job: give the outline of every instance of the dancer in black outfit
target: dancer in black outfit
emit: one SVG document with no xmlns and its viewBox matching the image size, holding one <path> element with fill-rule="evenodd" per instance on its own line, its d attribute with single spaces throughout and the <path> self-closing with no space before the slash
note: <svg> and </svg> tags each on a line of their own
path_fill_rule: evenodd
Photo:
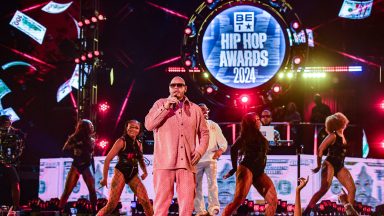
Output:
<svg viewBox="0 0 384 216">
<path fill-rule="evenodd" d="M 126 123 L 123 136 L 118 139 L 107 156 L 104 162 L 103 173 L 103 178 L 100 182 L 100 185 L 105 186 L 107 185 L 107 179 L 110 162 L 118 154 L 118 162 L 115 167 L 114 175 L 111 183 L 111 187 L 109 195 L 109 199 L 107 205 L 98 212 L 98 216 L 110 215 L 116 207 L 120 198 L 122 191 L 124 188 L 125 184 L 128 184 L 142 205 L 147 216 L 153 216 L 153 209 L 144 186 L 138 176 L 138 163 L 143 172 L 140 179 L 144 180 L 147 176 L 146 165 L 145 166 L 142 150 L 142 144 L 137 139 L 141 126 L 139 122 L 135 120 L 131 120 Z"/>
<path fill-rule="evenodd" d="M 248 113 L 243 118 L 241 124 L 241 135 L 231 147 L 231 153 L 232 169 L 223 177 L 225 179 L 231 176 L 236 172 L 236 189 L 233 201 L 224 209 L 223 216 L 229 216 L 243 203 L 250 189 L 252 184 L 265 199 L 268 203 L 265 212 L 265 216 L 270 216 L 274 215 L 277 207 L 277 196 L 275 188 L 272 181 L 264 172 L 267 160 L 268 142 L 259 130 L 261 123 L 259 116 L 255 113 Z M 238 154 L 241 157 L 239 166 L 237 166 Z"/>
<path fill-rule="evenodd" d="M 20 160 L 20 157 L 23 151 L 25 142 L 25 134 L 18 129 L 12 127 L 11 117 L 7 115 L 0 115 L 0 153 L 0 172 L 10 181 L 11 185 L 11 189 L 13 205 L 13 211 L 18 211 L 20 208 L 20 179 L 18 174 L 16 168 Z"/>
<path fill-rule="evenodd" d="M 67 176 L 64 190 L 59 203 L 59 208 L 62 209 L 66 203 L 71 193 L 76 185 L 80 175 L 82 175 L 90 194 L 90 200 L 92 204 L 94 210 L 96 203 L 97 199 L 95 187 L 95 180 L 91 170 L 93 167 L 93 153 L 95 141 L 93 137 L 94 133 L 94 127 L 91 121 L 84 119 L 78 122 L 75 132 L 69 137 L 63 148 L 63 151 L 70 151 L 73 158 L 73 162 L 70 170 Z"/>
<path fill-rule="evenodd" d="M 345 115 L 339 112 L 334 114 L 327 117 L 325 123 L 326 131 L 328 135 L 321 144 L 317 153 L 317 167 L 312 172 L 317 173 L 322 167 L 321 176 L 321 186 L 319 190 L 314 194 L 309 203 L 306 209 L 303 214 L 305 215 L 311 212 L 310 211 L 321 198 L 328 190 L 330 188 L 332 181 L 334 175 L 347 190 L 348 192 L 348 200 L 351 205 L 355 204 L 354 203 L 356 187 L 355 186 L 354 181 L 349 171 L 344 166 L 344 161 L 346 154 L 347 148 L 347 144 L 343 133 L 349 122 Z M 328 154 L 321 166 L 321 163 L 323 153 L 328 147 Z"/>
</svg>

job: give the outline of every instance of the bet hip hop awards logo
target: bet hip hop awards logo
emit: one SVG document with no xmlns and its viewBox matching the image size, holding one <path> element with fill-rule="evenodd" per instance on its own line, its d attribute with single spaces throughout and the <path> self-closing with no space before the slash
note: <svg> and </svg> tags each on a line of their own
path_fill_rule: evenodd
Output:
<svg viewBox="0 0 384 216">
<path fill-rule="evenodd" d="M 234 32 L 254 32 L 254 12 L 235 12 L 234 15 Z"/>
</svg>

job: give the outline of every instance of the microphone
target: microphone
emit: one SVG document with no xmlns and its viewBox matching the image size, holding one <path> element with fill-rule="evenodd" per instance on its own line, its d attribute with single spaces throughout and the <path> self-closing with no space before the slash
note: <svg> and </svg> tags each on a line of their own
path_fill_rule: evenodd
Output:
<svg viewBox="0 0 384 216">
<path fill-rule="evenodd" d="M 173 109 L 175 109 L 176 105 L 176 103 L 172 103 L 171 105 L 170 103 L 170 108 Z M 170 96 L 175 97 L 176 97 L 176 93 L 174 93 Z"/>
</svg>

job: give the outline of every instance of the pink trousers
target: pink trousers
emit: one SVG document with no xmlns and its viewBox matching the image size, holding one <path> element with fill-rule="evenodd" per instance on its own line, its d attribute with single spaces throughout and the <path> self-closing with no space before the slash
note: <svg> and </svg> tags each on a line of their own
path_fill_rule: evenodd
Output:
<svg viewBox="0 0 384 216">
<path fill-rule="evenodd" d="M 195 175 L 194 173 L 188 170 L 184 169 L 176 169 L 174 170 L 155 170 L 153 178 L 154 178 L 154 188 L 155 192 L 154 207 L 154 216 L 168 216 L 168 210 L 172 201 L 174 194 L 174 184 L 176 181 L 176 187 L 177 197 L 179 208 L 179 216 L 188 216 L 192 215 L 194 207 L 195 188 L 196 184 Z"/>
</svg>

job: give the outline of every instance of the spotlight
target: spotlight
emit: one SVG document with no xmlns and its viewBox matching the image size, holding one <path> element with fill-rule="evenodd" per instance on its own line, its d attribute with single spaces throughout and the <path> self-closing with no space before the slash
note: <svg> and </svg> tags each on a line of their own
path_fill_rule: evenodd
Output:
<svg viewBox="0 0 384 216">
<path fill-rule="evenodd" d="M 98 140 L 97 145 L 99 147 L 102 149 L 104 149 L 108 146 L 109 142 L 107 139 L 102 138 Z"/>
<path fill-rule="evenodd" d="M 78 21 L 78 25 L 79 27 L 83 27 L 84 23 L 80 21 L 79 23 Z"/>
<path fill-rule="evenodd" d="M 81 58 L 82 61 L 86 61 L 86 56 L 84 55 L 82 55 Z"/>
<path fill-rule="evenodd" d="M 87 55 L 87 56 L 90 60 L 93 56 L 92 52 L 89 52 Z"/>
<path fill-rule="evenodd" d="M 75 63 L 79 64 L 80 63 L 80 59 L 78 58 L 76 58 L 75 61 Z"/>
<path fill-rule="evenodd" d="M 241 102 L 245 104 L 246 103 L 249 101 L 249 97 L 247 95 L 243 95 L 242 97 L 241 95 Z"/>
<path fill-rule="evenodd" d="M 208 87 L 206 90 L 207 93 L 209 94 L 213 92 L 213 88 L 212 87 Z"/>
<path fill-rule="evenodd" d="M 190 35 L 192 33 L 192 29 L 190 27 L 186 27 L 184 31 L 185 34 Z"/>
<path fill-rule="evenodd" d="M 108 103 L 106 102 L 102 102 L 104 103 L 100 103 L 99 106 L 99 111 L 103 113 L 107 112 L 108 111 L 110 107 Z"/>
<path fill-rule="evenodd" d="M 95 56 L 99 56 L 100 55 L 100 51 L 96 50 L 95 49 L 94 54 Z"/>
<path fill-rule="evenodd" d="M 291 26 L 296 32 L 300 27 L 300 23 L 297 21 L 293 21 L 291 22 Z"/>
<path fill-rule="evenodd" d="M 384 100 L 382 101 L 381 101 L 380 105 L 380 109 L 384 111 Z"/>
<path fill-rule="evenodd" d="M 297 56 L 296 55 L 293 59 L 294 64 L 299 65 L 300 64 L 302 60 L 301 57 Z"/>
<path fill-rule="evenodd" d="M 92 17 L 91 20 L 94 24 L 95 23 L 98 21 L 96 17 Z"/>
<path fill-rule="evenodd" d="M 205 1 L 208 8 L 212 10 L 213 9 L 215 8 L 217 4 L 220 0 L 207 0 Z"/>
<path fill-rule="evenodd" d="M 105 20 L 105 17 L 101 14 L 99 14 L 98 17 L 99 20 Z"/>
<path fill-rule="evenodd" d="M 89 19 L 85 19 L 84 22 L 87 26 L 88 25 L 90 24 L 90 20 Z"/>
<path fill-rule="evenodd" d="M 184 66 L 190 67 L 192 65 L 192 61 L 190 59 L 186 59 L 184 63 L 186 65 Z"/>
<path fill-rule="evenodd" d="M 189 55 L 188 57 L 187 55 L 184 61 L 184 65 L 189 68 L 194 68 L 196 65 L 196 60 L 194 55 Z"/>
<path fill-rule="evenodd" d="M 212 84 L 209 84 L 205 86 L 205 93 L 208 94 L 212 94 L 217 92 L 218 91 L 218 87 L 216 85 Z"/>
<path fill-rule="evenodd" d="M 209 77 L 209 73 L 205 72 L 204 71 L 203 76 L 204 78 L 208 79 Z"/>
<path fill-rule="evenodd" d="M 273 93 L 277 94 L 281 92 L 282 88 L 281 85 L 278 84 L 274 84 L 272 87 L 272 89 Z"/>
<path fill-rule="evenodd" d="M 196 34 L 196 30 L 195 26 L 193 22 L 191 22 L 191 24 L 190 22 L 184 30 L 184 33 L 190 37 L 194 37 Z"/>
</svg>

